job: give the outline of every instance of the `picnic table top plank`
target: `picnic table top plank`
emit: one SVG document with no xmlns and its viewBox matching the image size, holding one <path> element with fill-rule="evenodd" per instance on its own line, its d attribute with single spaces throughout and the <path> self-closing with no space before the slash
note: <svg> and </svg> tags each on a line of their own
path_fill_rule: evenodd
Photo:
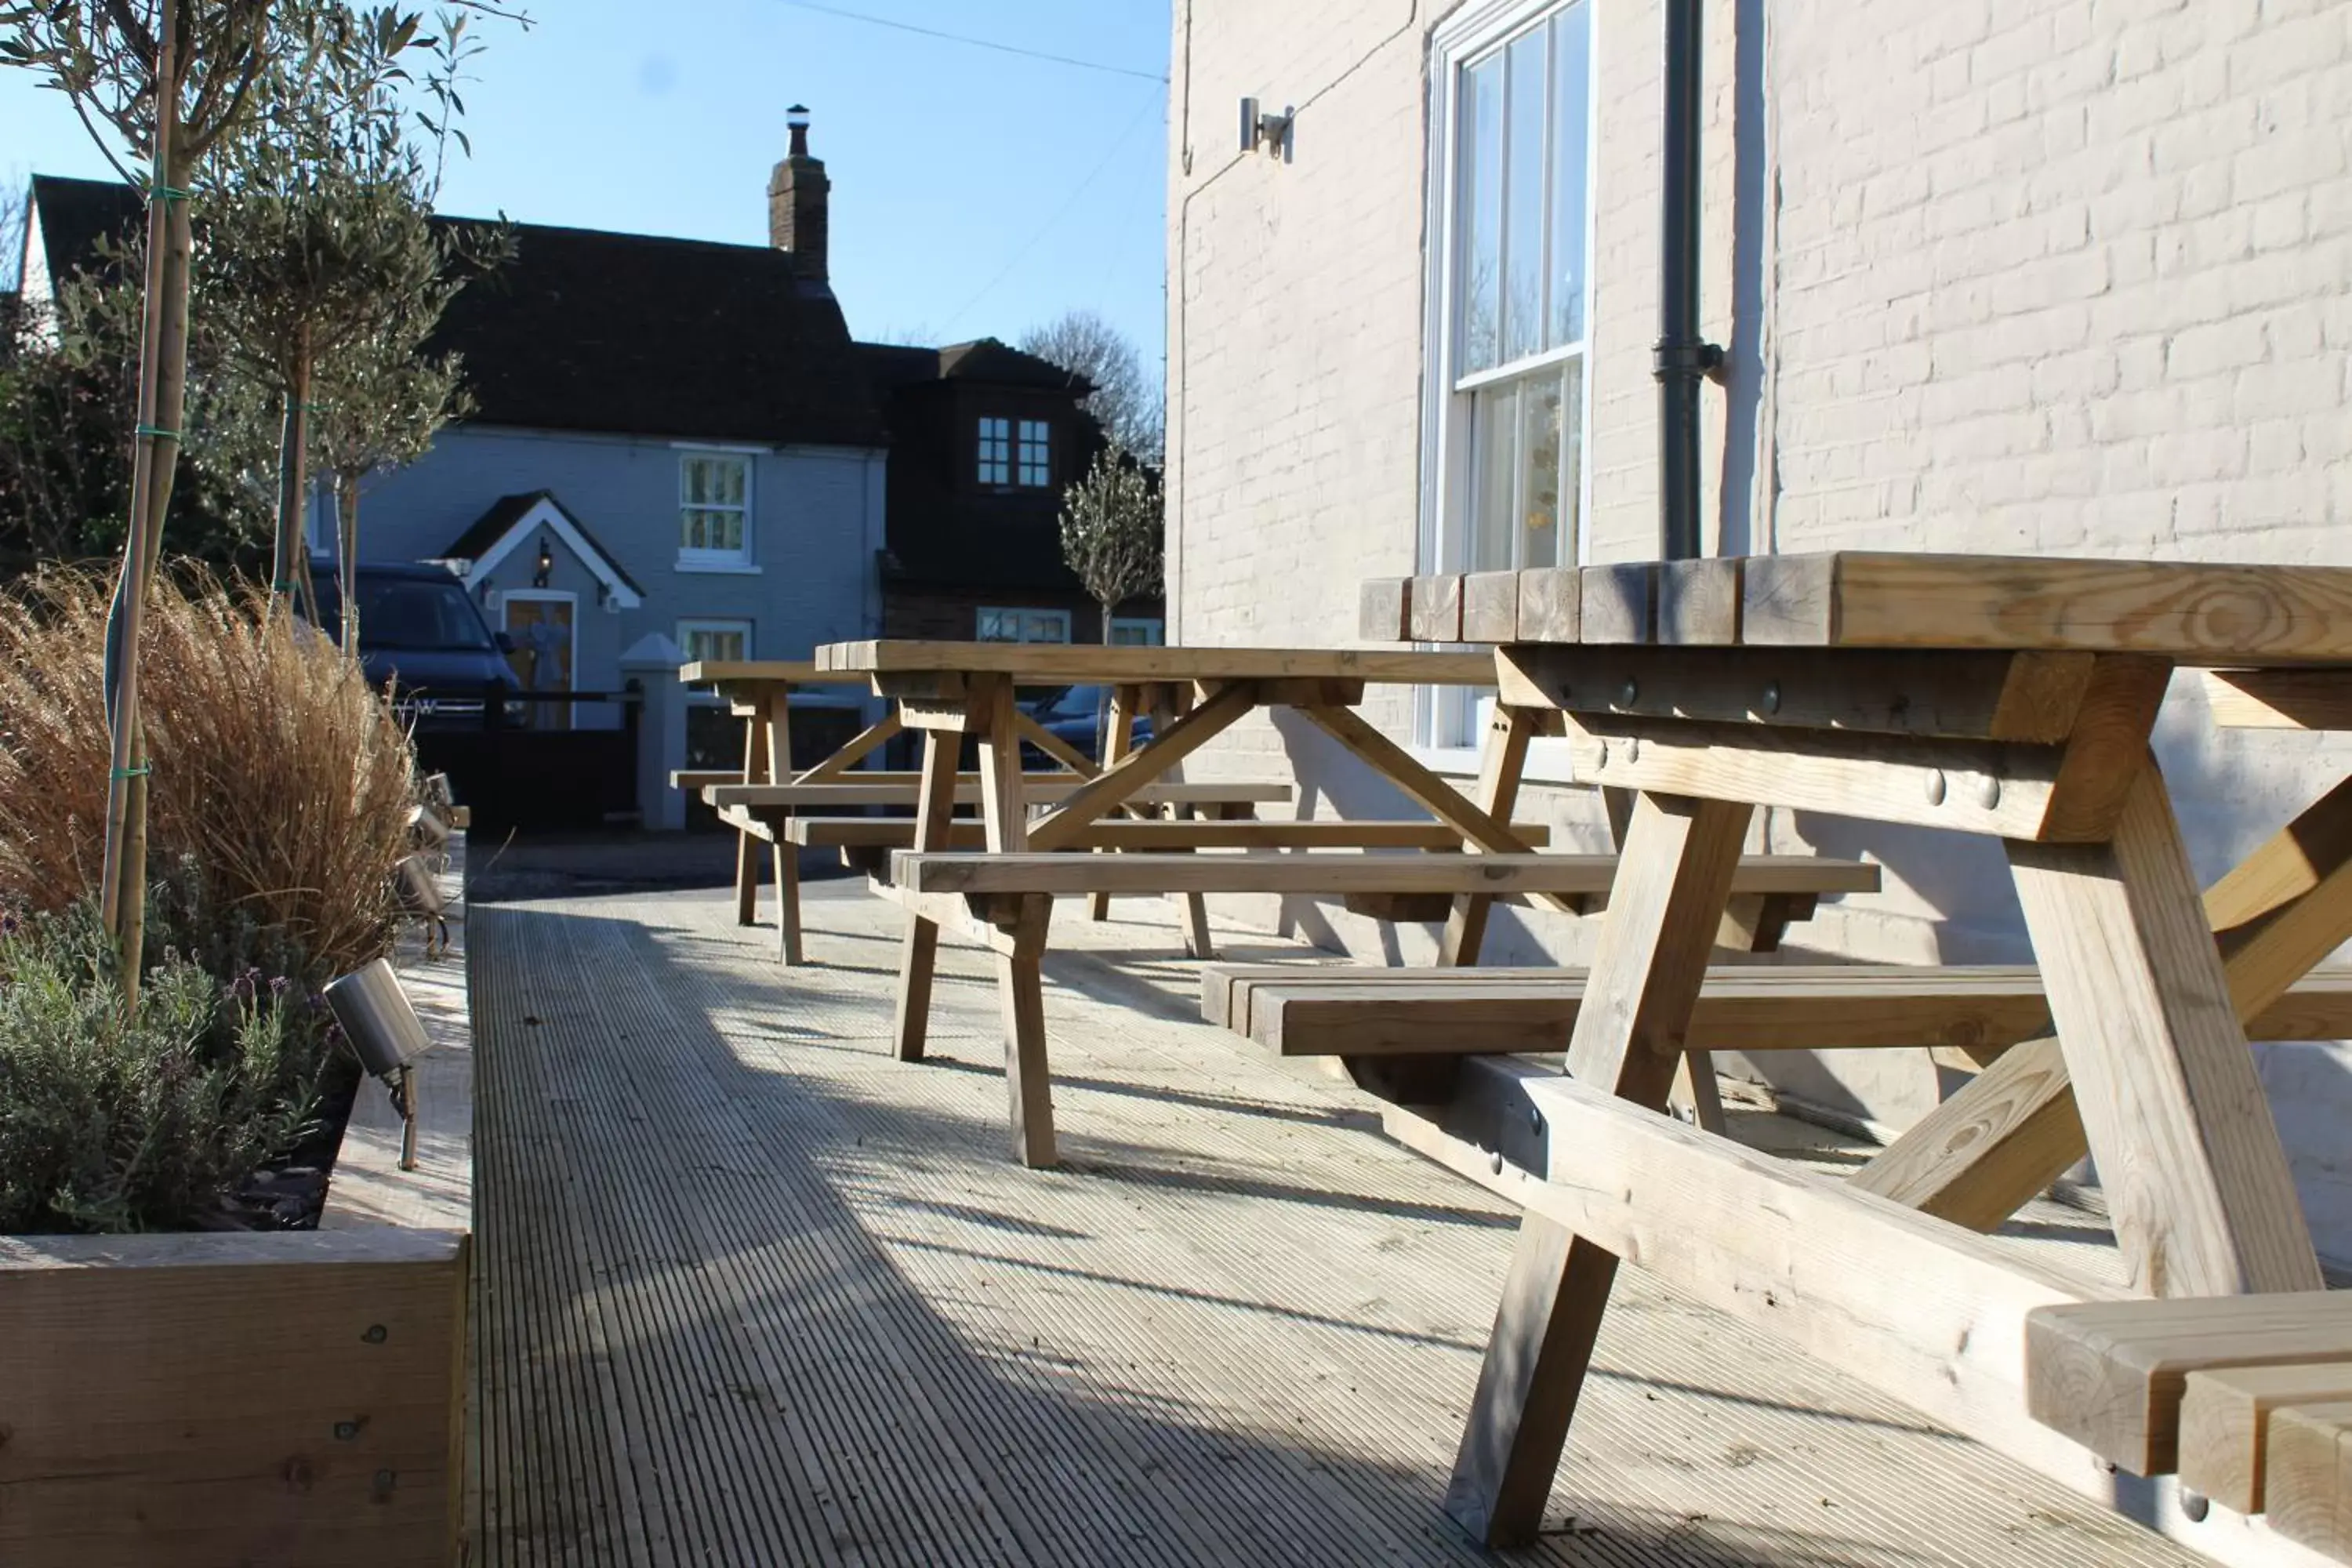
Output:
<svg viewBox="0 0 2352 1568">
<path fill-rule="evenodd" d="M 882 639 L 835 643 L 815 649 L 817 668 L 836 676 L 944 673 L 1006 675 L 1037 683 L 1108 685 L 1237 679 L 1323 679 L 1410 684 L 1491 685 L 1494 679 L 1492 659 L 1483 653 L 1426 651 L 1405 648 L 1286 648 L 988 643 Z"/>
<path fill-rule="evenodd" d="M 1670 615 L 1656 612 L 1657 563 L 1612 563 L 1582 568 L 1582 624 L 1520 621 L 1519 640 L 1868 648 L 2062 650 L 2150 654 L 2191 666 L 2288 666 L 2352 662 L 2352 567 L 1952 554 L 1901 552 L 1832 551 L 1744 558 L 1734 570 L 1701 570 L 1677 588 L 1703 588 L 1704 613 L 1687 614 L 1677 595 Z M 1436 592 L 1442 581 L 1422 577 L 1393 592 L 1385 580 L 1366 594 L 1367 604 Z M 1723 595 L 1735 581 L 1738 593 L 1736 613 Z"/>
<path fill-rule="evenodd" d="M 680 682 L 688 685 L 753 684 L 820 684 L 832 685 L 854 683 L 853 678 L 838 677 L 820 669 L 813 660 L 701 660 L 684 663 L 679 668 Z"/>
</svg>

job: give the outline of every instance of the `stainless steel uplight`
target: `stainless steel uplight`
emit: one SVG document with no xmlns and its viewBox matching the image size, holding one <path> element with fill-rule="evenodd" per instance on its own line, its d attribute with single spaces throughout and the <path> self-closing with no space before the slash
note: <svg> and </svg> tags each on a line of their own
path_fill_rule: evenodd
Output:
<svg viewBox="0 0 2352 1568">
<path fill-rule="evenodd" d="M 323 994 L 335 1017 L 368 1073 L 383 1081 L 404 1121 L 400 1169 L 416 1168 L 416 1094 L 410 1061 L 428 1048 L 431 1043 L 389 963 L 380 958 L 359 970 L 329 983 Z"/>
</svg>

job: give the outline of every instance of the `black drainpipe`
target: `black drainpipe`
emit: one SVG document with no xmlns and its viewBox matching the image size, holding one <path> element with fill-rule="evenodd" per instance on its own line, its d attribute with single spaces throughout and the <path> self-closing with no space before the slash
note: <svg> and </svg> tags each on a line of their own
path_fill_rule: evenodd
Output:
<svg viewBox="0 0 2352 1568">
<path fill-rule="evenodd" d="M 1699 383 L 1721 374 L 1723 351 L 1700 336 L 1699 239 L 1701 207 L 1702 74 L 1703 0 L 1664 0 L 1664 118 L 1663 142 L 1660 336 L 1654 348 L 1654 371 L 1660 386 L 1661 543 L 1664 560 L 1693 559 L 1700 554 Z"/>
</svg>

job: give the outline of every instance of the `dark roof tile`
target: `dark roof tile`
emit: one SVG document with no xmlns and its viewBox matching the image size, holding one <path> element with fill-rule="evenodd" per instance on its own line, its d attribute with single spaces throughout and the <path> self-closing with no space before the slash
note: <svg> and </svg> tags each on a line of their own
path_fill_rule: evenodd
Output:
<svg viewBox="0 0 2352 1568">
<path fill-rule="evenodd" d="M 887 438 L 870 391 L 868 370 L 827 287 L 801 278 L 789 254 L 765 247 L 517 224 L 513 260 L 491 277 L 474 281 L 451 302 L 432 346 L 462 353 L 480 424 L 744 442 L 882 446 Z M 33 189 L 51 276 L 61 279 L 88 260 L 100 237 L 137 224 L 138 196 L 121 184 L 36 176 Z M 481 227 L 475 220 L 437 219 L 446 225 Z"/>
</svg>

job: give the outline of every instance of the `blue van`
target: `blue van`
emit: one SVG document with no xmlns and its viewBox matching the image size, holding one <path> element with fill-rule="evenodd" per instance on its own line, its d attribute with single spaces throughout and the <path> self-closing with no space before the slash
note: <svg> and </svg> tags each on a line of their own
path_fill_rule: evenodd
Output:
<svg viewBox="0 0 2352 1568">
<path fill-rule="evenodd" d="M 372 684 L 394 683 L 396 708 L 420 729 L 482 728 L 488 723 L 525 724 L 530 705 L 511 696 L 520 686 L 507 658 L 511 646 L 503 634 L 493 632 L 461 582 L 446 569 L 436 565 L 361 563 L 356 568 L 354 591 L 359 611 L 359 656 Z M 340 642 L 342 617 L 340 587 L 332 563 L 313 563 L 312 573 L 322 633 Z M 485 712 L 491 700 L 499 703 L 500 712 Z"/>
</svg>

